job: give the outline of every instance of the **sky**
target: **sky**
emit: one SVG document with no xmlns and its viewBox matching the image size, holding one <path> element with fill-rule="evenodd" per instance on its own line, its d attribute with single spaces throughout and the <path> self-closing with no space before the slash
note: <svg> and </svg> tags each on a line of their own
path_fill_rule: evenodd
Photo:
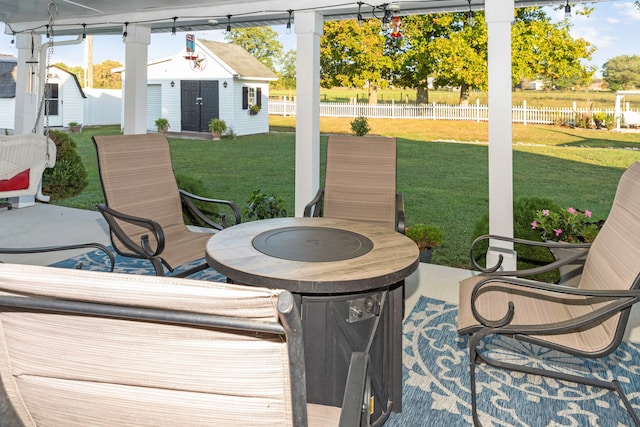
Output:
<svg viewBox="0 0 640 427">
<path fill-rule="evenodd" d="M 572 26 L 571 32 L 574 37 L 581 37 L 598 47 L 589 64 L 597 68 L 596 75 L 600 75 L 602 65 L 609 59 L 622 55 L 640 55 L 640 11 L 634 5 L 633 1 L 607 1 L 588 5 L 596 8 L 590 16 L 581 16 L 574 13 L 571 18 Z M 120 36 L 95 36 L 93 44 L 94 54 L 93 63 L 97 64 L 109 59 L 118 61 L 124 64 L 125 47 Z M 149 60 L 170 56 L 180 52 L 185 46 L 185 33 L 178 33 L 174 36 L 165 33 L 161 34 L 152 34 L 148 55 Z M 82 66 L 84 59 L 84 47 L 80 44 L 71 46 L 54 46 L 52 63 L 62 62 L 69 66 Z M 284 26 L 274 27 L 285 50 L 295 49 L 296 42 L 295 29 L 288 34 Z M 0 53 L 17 55 L 17 51 L 10 43 L 12 36 L 4 34 L 0 34 Z M 196 38 L 218 41 L 224 41 L 224 31 L 216 31 L 194 32 Z M 548 15 L 555 21 L 563 20 L 564 12 L 547 8 Z M 582 7 L 579 3 L 573 10 Z"/>
</svg>

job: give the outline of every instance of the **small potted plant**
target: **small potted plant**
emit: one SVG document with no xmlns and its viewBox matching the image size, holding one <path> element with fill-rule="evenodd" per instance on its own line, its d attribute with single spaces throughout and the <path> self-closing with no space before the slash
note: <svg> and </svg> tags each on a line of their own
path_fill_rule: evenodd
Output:
<svg viewBox="0 0 640 427">
<path fill-rule="evenodd" d="M 217 118 L 212 118 L 208 126 L 214 140 L 219 140 L 221 137 L 222 133 L 226 131 L 227 130 L 227 126 L 225 121 L 221 119 Z"/>
<path fill-rule="evenodd" d="M 433 249 L 441 244 L 444 240 L 444 235 L 441 229 L 436 226 L 430 226 L 420 223 L 405 229 L 405 235 L 416 243 L 420 252 L 420 261 L 423 262 L 430 263 Z"/>
<path fill-rule="evenodd" d="M 251 194 L 246 206 L 244 213 L 245 217 L 251 220 L 257 220 L 269 218 L 286 217 L 287 213 L 285 208 L 283 199 L 274 195 L 268 195 L 260 189 L 257 189 Z"/>
<path fill-rule="evenodd" d="M 249 111 L 250 115 L 254 115 L 258 114 L 259 111 L 260 113 L 261 107 L 262 106 L 255 104 L 254 104 L 249 107 Z"/>
<path fill-rule="evenodd" d="M 69 122 L 69 132 L 72 133 L 80 133 L 82 129 L 82 124 L 78 123 L 79 122 L 71 121 L 73 122 Z"/>
<path fill-rule="evenodd" d="M 159 133 L 166 135 L 167 132 L 170 126 L 169 123 L 168 119 L 164 118 L 159 118 L 155 120 L 155 124 Z"/>
</svg>

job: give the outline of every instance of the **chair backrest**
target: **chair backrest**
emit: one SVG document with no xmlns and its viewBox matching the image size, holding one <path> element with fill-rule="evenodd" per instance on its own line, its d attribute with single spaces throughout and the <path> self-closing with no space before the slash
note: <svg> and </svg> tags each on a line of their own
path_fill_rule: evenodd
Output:
<svg viewBox="0 0 640 427">
<path fill-rule="evenodd" d="M 333 135 L 328 139 L 323 209 L 323 216 L 372 222 L 394 230 L 396 226 L 396 156 L 397 146 L 395 138 L 379 137 L 365 137 Z"/>
<path fill-rule="evenodd" d="M 640 272 L 640 162 L 636 162 L 624 172 L 619 182 L 613 203 L 609 214 L 601 230 L 592 245 L 588 253 L 579 287 L 585 289 L 618 290 L 630 289 L 637 285 L 636 280 Z M 628 314 L 628 309 L 624 314 L 623 322 L 620 322 L 620 314 L 606 321 L 611 331 L 615 331 L 625 327 Z"/>
<path fill-rule="evenodd" d="M 284 291 L 174 278 L 103 273 L 0 263 L 0 368 L 1 380 L 15 411 L 24 425 L 105 426 L 151 425 L 156 426 L 248 425 L 283 426 L 306 425 L 306 393 L 300 320 L 291 294 Z"/>
<path fill-rule="evenodd" d="M 152 219 L 159 223 L 168 235 L 175 227 L 185 229 L 179 192 L 172 165 L 169 145 L 166 137 L 160 134 L 142 134 L 138 135 L 93 136 L 93 140 L 97 151 L 99 172 L 106 203 L 108 207 L 129 215 Z M 138 243 L 141 236 L 149 233 L 148 229 L 129 223 L 118 221 L 126 235 Z M 118 242 L 114 240 L 114 245 L 118 246 Z"/>
</svg>

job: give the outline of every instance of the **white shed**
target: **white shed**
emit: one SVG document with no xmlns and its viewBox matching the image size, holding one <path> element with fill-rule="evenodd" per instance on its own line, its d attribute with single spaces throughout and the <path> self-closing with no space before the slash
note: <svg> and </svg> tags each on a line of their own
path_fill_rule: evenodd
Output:
<svg viewBox="0 0 640 427">
<path fill-rule="evenodd" d="M 265 133 L 269 131 L 268 114 L 269 81 L 278 80 L 276 75 L 239 45 L 203 40 L 195 40 L 191 53 L 186 50 L 169 57 L 148 61 L 147 126 L 148 131 L 156 131 L 155 120 L 161 117 L 168 119 L 171 132 L 209 132 L 208 125 L 212 118 L 219 118 L 224 120 L 229 128 L 237 135 Z M 123 73 L 123 89 L 126 85 L 126 73 Z M 260 107 L 260 111 L 255 114 L 255 109 L 254 105 Z"/>
<path fill-rule="evenodd" d="M 47 83 L 48 95 L 43 114 L 46 114 L 45 124 L 51 127 L 65 127 L 70 122 L 77 122 L 81 124 L 84 122 L 84 105 L 86 97 L 75 75 L 55 66 L 49 66 L 48 71 L 48 79 Z M 13 130 L 15 113 L 16 76 L 17 59 L 11 55 L 0 55 L 0 129 Z"/>
</svg>

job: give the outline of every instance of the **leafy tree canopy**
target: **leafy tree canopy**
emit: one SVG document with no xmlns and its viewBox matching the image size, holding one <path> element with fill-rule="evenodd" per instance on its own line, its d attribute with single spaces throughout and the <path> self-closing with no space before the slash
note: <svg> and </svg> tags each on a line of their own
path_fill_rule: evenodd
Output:
<svg viewBox="0 0 640 427">
<path fill-rule="evenodd" d="M 283 46 L 278 40 L 278 33 L 270 27 L 253 27 L 245 28 L 233 29 L 225 35 L 225 40 L 241 46 L 266 66 L 275 72 L 277 63 L 279 63 L 283 55 Z"/>
<path fill-rule="evenodd" d="M 99 64 L 93 64 L 93 74 L 94 78 L 93 87 L 103 89 L 119 89 L 122 87 L 121 76 L 119 73 L 112 73 L 111 70 L 123 66 L 120 62 L 112 60 L 106 60 Z M 84 68 L 80 66 L 76 66 L 72 67 L 68 66 L 63 63 L 56 63 L 55 66 L 76 75 L 80 83 L 84 88 Z"/>
<path fill-rule="evenodd" d="M 603 79 L 609 86 L 613 90 L 626 90 L 640 88 L 640 55 L 622 55 L 609 59 L 603 66 Z"/>
</svg>

